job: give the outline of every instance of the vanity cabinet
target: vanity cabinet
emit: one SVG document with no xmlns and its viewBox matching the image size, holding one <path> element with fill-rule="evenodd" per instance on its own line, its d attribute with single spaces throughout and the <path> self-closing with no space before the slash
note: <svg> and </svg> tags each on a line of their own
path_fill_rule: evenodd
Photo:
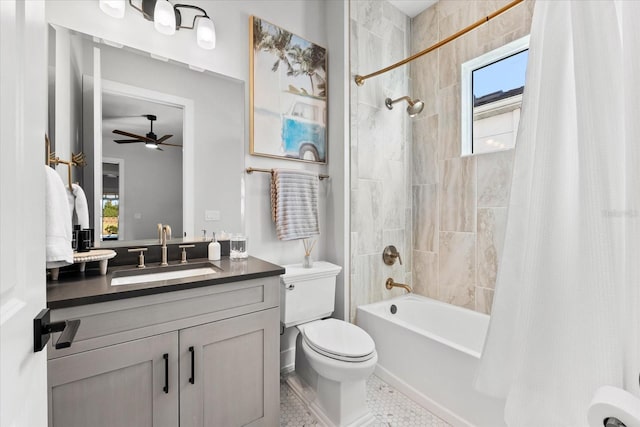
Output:
<svg viewBox="0 0 640 427">
<path fill-rule="evenodd" d="M 56 350 L 49 343 L 49 427 L 172 426 L 273 426 L 279 424 L 279 281 L 277 277 L 265 278 L 55 310 L 51 310 L 52 320 L 79 318 L 82 322 L 71 348 Z"/>
<path fill-rule="evenodd" d="M 53 359 L 48 362 L 50 426 L 85 427 L 129 426 L 174 427 L 178 422 L 178 332 L 173 332 Z"/>
</svg>

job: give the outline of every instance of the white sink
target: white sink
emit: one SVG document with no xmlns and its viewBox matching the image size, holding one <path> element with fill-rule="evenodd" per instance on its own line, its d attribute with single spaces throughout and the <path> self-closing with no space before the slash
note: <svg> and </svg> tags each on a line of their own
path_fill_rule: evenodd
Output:
<svg viewBox="0 0 640 427">
<path fill-rule="evenodd" d="M 147 273 L 143 270 L 125 271 L 115 272 L 111 280 L 111 286 L 115 286 L 165 281 L 175 279 L 191 278 L 210 275 L 219 273 L 213 266 L 203 266 L 205 267 L 188 268 L 169 271 L 157 271 L 163 268 L 155 268 Z"/>
</svg>

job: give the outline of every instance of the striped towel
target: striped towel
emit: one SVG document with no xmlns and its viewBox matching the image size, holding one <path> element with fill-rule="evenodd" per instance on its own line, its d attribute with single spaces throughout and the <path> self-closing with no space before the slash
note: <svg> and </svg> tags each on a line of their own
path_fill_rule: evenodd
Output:
<svg viewBox="0 0 640 427">
<path fill-rule="evenodd" d="M 287 240 L 302 239 L 319 234 L 318 209 L 318 195 L 319 179 L 318 174 L 310 172 L 297 170 L 273 169 L 271 183 L 271 196 L 272 218 L 276 225 L 276 232 L 279 240 Z"/>
</svg>

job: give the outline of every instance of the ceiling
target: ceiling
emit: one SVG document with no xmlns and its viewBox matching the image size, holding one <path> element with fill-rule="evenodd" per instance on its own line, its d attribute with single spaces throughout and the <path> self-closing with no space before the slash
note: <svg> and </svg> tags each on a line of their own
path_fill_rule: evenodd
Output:
<svg viewBox="0 0 640 427">
<path fill-rule="evenodd" d="M 389 0 L 389 2 L 411 18 L 415 17 L 418 14 L 434 4 L 439 0 Z"/>
<path fill-rule="evenodd" d="M 152 114 L 157 116 L 157 120 L 153 124 L 154 132 L 159 138 L 166 134 L 175 135 L 167 142 L 175 144 L 182 144 L 183 129 L 182 131 L 183 113 L 181 108 L 140 99 L 113 94 L 104 92 L 102 96 L 103 132 L 111 134 L 112 130 L 117 129 L 137 134 L 144 135 L 150 131 L 150 121 L 142 115 Z M 112 134 L 112 139 L 127 139 L 119 135 Z"/>
</svg>

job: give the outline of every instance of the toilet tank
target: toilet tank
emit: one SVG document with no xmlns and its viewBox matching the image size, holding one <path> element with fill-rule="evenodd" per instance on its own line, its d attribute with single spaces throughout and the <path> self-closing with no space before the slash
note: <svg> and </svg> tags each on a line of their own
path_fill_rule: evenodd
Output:
<svg viewBox="0 0 640 427">
<path fill-rule="evenodd" d="M 340 266 L 321 261 L 315 261 L 312 268 L 303 268 L 301 264 L 285 265 L 286 273 L 281 276 L 280 296 L 281 316 L 281 323 L 286 327 L 293 326 L 330 316 L 334 310 L 336 277 L 342 269 Z"/>
</svg>

